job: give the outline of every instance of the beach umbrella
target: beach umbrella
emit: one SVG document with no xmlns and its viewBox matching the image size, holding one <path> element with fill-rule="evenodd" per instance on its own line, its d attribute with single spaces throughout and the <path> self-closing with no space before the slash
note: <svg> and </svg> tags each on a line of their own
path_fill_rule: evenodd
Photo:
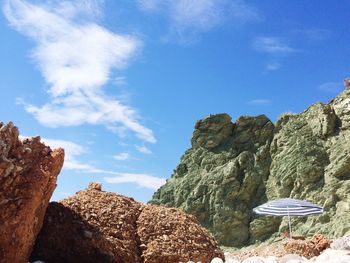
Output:
<svg viewBox="0 0 350 263">
<path fill-rule="evenodd" d="M 261 205 L 253 209 L 255 213 L 260 215 L 283 216 L 288 216 L 289 228 L 290 237 L 291 235 L 291 225 L 290 216 L 304 216 L 316 214 L 323 214 L 323 208 L 315 204 L 302 200 L 287 198 L 283 198 L 285 199 L 280 199 L 271 201 Z"/>
</svg>

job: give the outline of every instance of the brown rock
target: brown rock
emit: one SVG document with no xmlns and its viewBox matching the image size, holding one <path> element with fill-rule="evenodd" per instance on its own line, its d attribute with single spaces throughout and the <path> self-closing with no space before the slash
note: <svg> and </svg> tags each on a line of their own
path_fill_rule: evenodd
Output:
<svg viewBox="0 0 350 263">
<path fill-rule="evenodd" d="M 62 167 L 64 158 L 64 151 L 60 149 L 54 151 L 40 142 L 40 137 L 20 141 L 18 138 L 19 134 L 18 130 L 11 122 L 6 125 L 0 122 L 0 232 L 0 262 L 27 262 L 36 237 L 41 228 L 47 206 L 53 192 L 56 186 L 56 179 Z"/>
<path fill-rule="evenodd" d="M 284 246 L 285 251 L 292 254 L 297 254 L 301 256 L 303 256 L 310 259 L 311 258 L 320 255 L 321 252 L 330 247 L 331 241 L 325 238 L 323 235 L 319 234 L 315 234 L 314 236 L 306 240 L 298 240 L 290 239 L 283 244 Z"/>
<path fill-rule="evenodd" d="M 210 262 L 213 257 L 224 257 L 216 242 L 207 230 L 200 226 L 198 222 L 193 216 L 187 215 L 179 209 L 164 208 L 152 205 L 144 205 L 126 197 L 113 193 L 101 191 L 101 185 L 91 183 L 87 190 L 81 191 L 75 195 L 58 203 L 50 203 L 48 208 L 43 227 L 37 239 L 32 255 L 31 260 L 42 260 L 48 263 L 69 262 L 128 262 L 132 263 L 141 262 L 165 262 L 169 263 L 190 260 L 205 262 Z"/>
<path fill-rule="evenodd" d="M 191 215 L 185 214 L 182 210 L 174 208 L 168 208 L 152 205 L 146 205 L 143 209 L 137 221 L 138 229 L 138 234 L 142 247 L 142 257 L 145 263 L 155 263 L 164 262 L 171 263 L 186 262 L 190 260 L 197 262 L 199 261 L 203 263 L 210 262 L 213 258 L 218 257 L 224 259 L 224 255 L 218 247 L 217 243 L 209 232 L 205 228 L 201 227 L 199 223 L 195 217 Z"/>
<path fill-rule="evenodd" d="M 49 263 L 70 262 L 124 262 L 140 262 L 140 255 L 136 233 L 136 221 L 142 205 L 130 198 L 112 193 L 101 191 L 101 184 L 91 183 L 87 190 L 81 191 L 72 197 L 65 199 L 59 203 L 52 202 L 49 205 L 42 230 L 38 237 L 30 260 L 42 260 Z"/>
</svg>

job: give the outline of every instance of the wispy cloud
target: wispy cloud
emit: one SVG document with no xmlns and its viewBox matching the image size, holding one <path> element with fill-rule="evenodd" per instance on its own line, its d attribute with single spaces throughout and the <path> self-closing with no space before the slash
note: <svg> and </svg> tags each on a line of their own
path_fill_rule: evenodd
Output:
<svg viewBox="0 0 350 263">
<path fill-rule="evenodd" d="M 182 44 L 190 44 L 198 40 L 200 34 L 207 32 L 229 21 L 235 24 L 262 19 L 257 9 L 242 0 L 169 0 L 165 1 L 161 0 L 138 0 L 139 7 L 145 11 L 153 13 L 159 13 L 165 15 L 169 20 L 169 32 L 165 39 L 166 40 L 174 40 Z"/>
<path fill-rule="evenodd" d="M 269 105 L 273 102 L 272 101 L 268 99 L 256 99 L 248 101 L 248 104 L 251 105 L 261 105 L 259 106 Z"/>
<path fill-rule="evenodd" d="M 267 71 L 275 71 L 279 69 L 280 69 L 281 65 L 279 62 L 273 61 L 275 62 L 271 62 L 267 63 L 266 68 Z"/>
<path fill-rule="evenodd" d="M 273 54 L 278 54 L 280 55 L 285 54 L 289 54 L 297 51 L 296 49 L 290 46 L 286 40 L 281 38 L 275 37 L 257 37 L 254 42 L 253 45 L 254 48 L 259 51 L 268 53 Z"/>
<path fill-rule="evenodd" d="M 161 7 L 161 5 L 167 4 L 169 4 L 165 2 L 167 1 L 151 0 L 137 0 L 137 3 L 140 9 L 141 9 L 148 12 L 152 12 L 159 11 L 159 10 Z"/>
<path fill-rule="evenodd" d="M 135 147 L 137 150 L 138 151 L 141 153 L 149 155 L 152 154 L 152 151 L 146 147 L 144 146 L 138 146 L 136 145 Z"/>
<path fill-rule="evenodd" d="M 124 153 L 120 153 L 113 156 L 113 158 L 119 161 L 122 161 L 130 159 L 131 157 L 129 153 L 123 152 Z"/>
<path fill-rule="evenodd" d="M 120 77 L 116 77 L 114 80 L 114 83 L 118 86 L 123 86 L 127 85 L 127 81 L 126 77 L 122 76 L 118 76 Z"/>
<path fill-rule="evenodd" d="M 300 28 L 292 31 L 291 34 L 296 38 L 301 39 L 308 42 L 319 42 L 330 38 L 332 34 L 331 35 L 331 31 L 321 28 L 308 28 L 300 29 Z"/>
<path fill-rule="evenodd" d="M 55 139 L 41 138 L 41 142 L 48 146 L 52 149 L 63 148 L 65 152 L 65 155 L 63 169 L 84 171 L 93 173 L 94 172 L 99 172 L 100 170 L 96 168 L 91 165 L 80 162 L 77 158 L 82 155 L 86 153 L 87 153 L 87 149 L 84 147 L 71 141 Z M 31 136 L 22 136 L 21 134 L 20 138 L 21 140 L 31 138 Z"/>
<path fill-rule="evenodd" d="M 41 138 L 44 143 L 52 148 L 57 148 L 62 147 L 65 151 L 65 159 L 63 168 L 70 170 L 76 170 L 81 172 L 99 174 L 106 174 L 114 176 L 112 177 L 105 177 L 106 182 L 111 183 L 134 183 L 141 187 L 147 188 L 155 190 L 165 183 L 165 179 L 150 175 L 142 173 L 124 173 L 101 169 L 89 164 L 83 163 L 78 160 L 80 156 L 86 153 L 87 149 L 80 145 L 70 141 L 53 139 Z M 121 157 L 130 157 L 123 153 L 118 156 Z M 21 137 L 24 138 L 29 138 L 27 137 Z"/>
<path fill-rule="evenodd" d="M 80 145 L 70 141 L 53 139 L 43 138 L 41 138 L 41 141 L 52 148 L 57 148 L 62 147 L 65 151 L 65 158 L 63 168 L 65 169 L 72 170 L 76 170 L 90 172 L 90 173 L 99 172 L 100 170 L 89 164 L 83 163 L 78 160 L 78 157 L 86 153 L 87 153 L 87 149 L 84 147 Z"/>
<path fill-rule="evenodd" d="M 129 183 L 135 183 L 140 186 L 154 190 L 156 190 L 160 187 L 165 184 L 166 180 L 165 179 L 152 176 L 145 174 L 124 173 L 116 173 L 116 177 L 106 177 L 104 178 L 106 182 L 114 184 Z"/>
<path fill-rule="evenodd" d="M 102 87 L 109 81 L 111 70 L 125 68 L 130 60 L 140 49 L 142 45 L 139 39 L 131 35 L 123 35 L 114 33 L 99 25 L 94 21 L 100 12 L 98 1 L 86 0 L 73 3 L 69 1 L 53 1 L 46 5 L 35 5 L 23 0 L 8 0 L 4 2 L 3 11 L 11 26 L 18 31 L 34 40 L 36 46 L 31 55 L 49 86 L 48 91 L 51 100 L 42 106 L 25 104 L 26 111 L 30 113 L 43 125 L 52 127 L 80 125 L 86 123 L 95 125 L 100 124 L 113 128 L 124 128 L 135 133 L 138 138 L 152 143 L 156 141 L 153 131 L 140 124 L 139 117 L 136 110 L 103 93 Z"/>
<path fill-rule="evenodd" d="M 325 82 L 327 83 L 320 84 L 318 87 L 318 89 L 323 91 L 332 93 L 336 93 L 340 92 L 343 88 L 343 87 L 342 83 L 338 82 Z"/>
</svg>

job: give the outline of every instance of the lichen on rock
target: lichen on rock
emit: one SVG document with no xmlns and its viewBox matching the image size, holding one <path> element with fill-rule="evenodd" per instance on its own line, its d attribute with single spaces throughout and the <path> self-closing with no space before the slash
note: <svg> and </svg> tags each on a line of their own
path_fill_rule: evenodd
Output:
<svg viewBox="0 0 350 263">
<path fill-rule="evenodd" d="M 227 245 L 238 245 L 249 241 L 249 226 L 252 208 L 259 203 L 265 192 L 264 182 L 268 176 L 271 159 L 268 151 L 275 126 L 263 115 L 256 117 L 240 117 L 236 123 L 229 123 L 230 119 L 227 114 L 221 114 L 210 116 L 197 122 L 192 141 L 192 148 L 185 153 L 180 164 L 167 184 L 159 189 L 154 195 L 152 203 L 179 207 L 196 216 L 203 225 L 212 231 L 221 243 Z M 210 136 L 207 133 L 220 131 L 218 135 Z M 210 144 L 205 143 L 205 137 L 210 137 Z"/>
<path fill-rule="evenodd" d="M 179 207 L 197 217 L 203 226 L 208 227 L 223 246 L 240 246 L 275 237 L 288 227 L 286 219 L 282 218 L 258 216 L 252 213 L 252 208 L 269 200 L 288 197 L 308 200 L 324 207 L 325 212 L 322 216 L 296 217 L 292 220 L 293 228 L 300 234 L 324 233 L 329 238 L 341 237 L 350 230 L 350 90 L 348 88 L 328 104 L 316 103 L 300 114 L 285 114 L 274 124 L 264 115 L 254 117 L 242 116 L 234 124 L 227 114 L 211 115 L 196 123 L 192 141 L 192 147 L 186 151 L 171 177 L 154 195 L 150 203 L 172 207 Z"/>
</svg>

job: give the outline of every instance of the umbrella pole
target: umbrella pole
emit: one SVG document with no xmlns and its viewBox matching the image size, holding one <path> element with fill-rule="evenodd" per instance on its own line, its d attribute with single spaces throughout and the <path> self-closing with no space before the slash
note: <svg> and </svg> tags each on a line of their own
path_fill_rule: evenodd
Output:
<svg viewBox="0 0 350 263">
<path fill-rule="evenodd" d="M 292 238 L 292 234 L 291 223 L 289 211 L 289 207 L 287 207 L 288 218 L 289 226 L 289 238 Z"/>
</svg>

